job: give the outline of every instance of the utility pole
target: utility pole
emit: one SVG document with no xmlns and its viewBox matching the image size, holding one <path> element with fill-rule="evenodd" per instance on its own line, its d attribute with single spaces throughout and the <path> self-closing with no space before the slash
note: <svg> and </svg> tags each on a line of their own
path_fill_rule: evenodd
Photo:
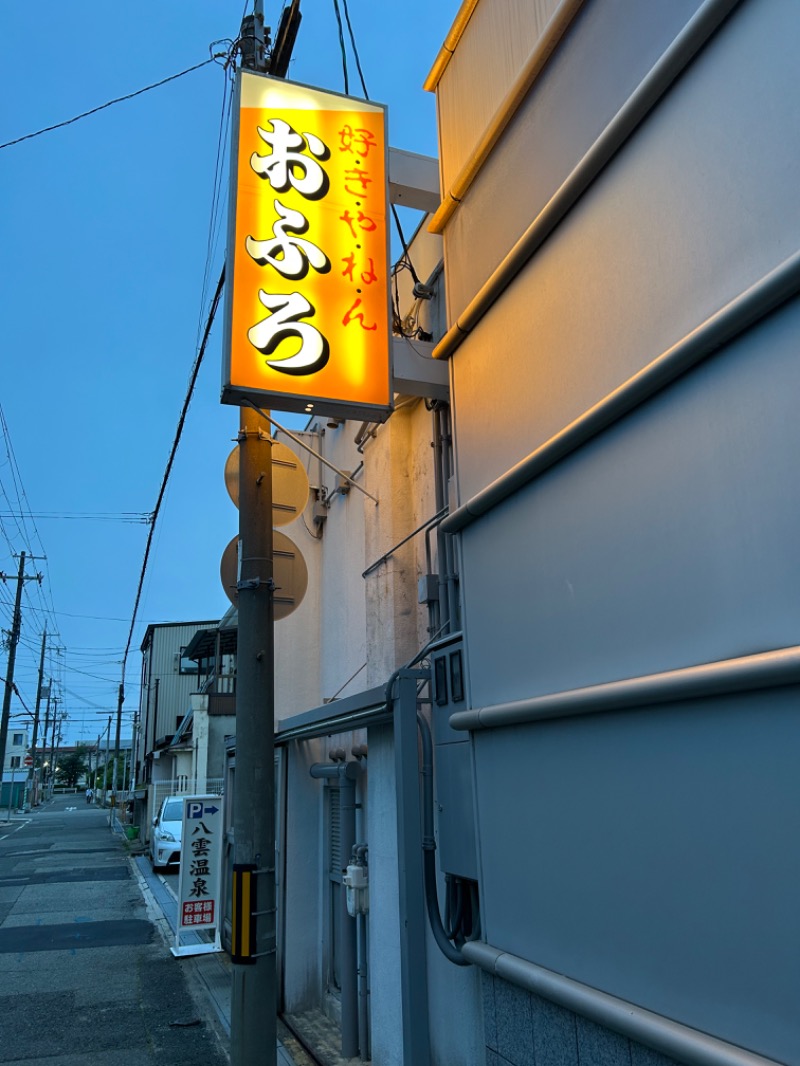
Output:
<svg viewBox="0 0 800 1066">
<path fill-rule="evenodd" d="M 116 803 L 116 794 L 120 748 L 121 723 L 122 711 L 124 700 L 124 682 L 119 684 L 116 721 L 115 742 L 111 802 L 112 812 L 110 822 L 113 825 Z"/>
<path fill-rule="evenodd" d="M 51 727 L 50 771 L 50 795 L 52 798 L 55 784 L 55 775 L 56 727 L 58 716 L 58 697 L 53 697 L 52 701 L 53 707 Z"/>
<path fill-rule="evenodd" d="M 105 793 L 107 789 L 108 775 L 109 750 L 110 736 L 110 730 L 112 717 L 109 714 L 106 732 L 106 746 L 105 751 L 104 774 L 103 784 L 104 788 L 104 807 L 105 805 Z"/>
<path fill-rule="evenodd" d="M 245 962 L 234 962 L 231 1008 L 231 1066 L 275 1066 L 277 1058 L 277 932 L 275 866 L 274 683 L 274 607 L 272 504 L 272 439 L 257 411 L 244 405 L 240 408 L 239 511 L 240 571 L 237 587 L 238 625 L 236 771 L 234 781 L 234 870 L 248 871 L 253 885 L 251 906 L 253 953 Z M 300 21 L 300 0 L 292 0 L 281 16 L 276 43 L 267 56 L 272 38 L 264 23 L 264 0 L 254 0 L 253 15 L 242 23 L 242 67 L 285 77 Z"/>
<path fill-rule="evenodd" d="M 274 1065 L 276 1061 L 277 1023 L 274 761 L 274 679 L 271 438 L 260 427 L 264 424 L 255 411 L 244 406 L 240 410 L 239 530 L 240 534 L 241 570 L 238 585 L 237 727 L 233 822 L 235 866 L 253 871 L 256 891 L 254 951 L 252 960 L 233 964 L 231 1027 L 231 1066 Z"/>
<path fill-rule="evenodd" d="M 93 777 L 89 780 L 96 797 L 97 789 L 97 783 L 99 772 L 100 748 L 100 743 L 102 734 L 98 734 L 95 750 L 95 764 Z"/>
<path fill-rule="evenodd" d="M 47 751 L 47 736 L 49 727 L 52 684 L 52 678 L 50 678 L 47 690 L 47 697 L 43 735 L 42 749 L 42 772 L 41 777 L 42 791 L 44 792 L 47 775 L 45 768 Z M 36 754 L 34 751 L 34 761 L 36 761 Z"/>
<path fill-rule="evenodd" d="M 9 651 L 2 711 L 0 719 L 0 781 L 5 762 L 8 728 L 10 713 L 11 697 L 14 690 L 14 675 L 17 645 L 19 641 L 21 628 L 21 602 L 23 586 L 26 581 L 35 580 L 41 583 L 42 574 L 26 575 L 25 570 L 26 553 L 21 551 L 18 574 L 14 576 L 0 572 L 0 578 L 4 582 L 11 580 L 17 580 L 17 586 L 10 639 Z"/>
<path fill-rule="evenodd" d="M 238 584 L 237 707 L 236 771 L 234 781 L 234 868 L 251 873 L 254 889 L 251 906 L 254 948 L 251 958 L 233 964 L 231 1007 L 231 1066 L 275 1066 L 277 1059 L 277 938 L 275 864 L 273 536 L 272 531 L 272 440 L 257 412 L 243 405 L 240 409 L 239 509 L 240 569 Z M 270 40 L 264 26 L 263 0 L 255 0 L 251 23 L 242 26 L 242 38 L 252 31 L 252 48 L 243 47 L 241 65 L 263 73 L 266 69 L 266 48 Z"/>
<path fill-rule="evenodd" d="M 42 697 L 44 665 L 47 633 L 45 624 L 42 636 L 42 642 L 37 686 L 31 751 L 33 759 L 26 784 L 25 800 L 23 804 L 25 811 L 30 811 L 35 798 L 36 786 L 36 750 L 37 746 L 41 699 Z"/>
</svg>

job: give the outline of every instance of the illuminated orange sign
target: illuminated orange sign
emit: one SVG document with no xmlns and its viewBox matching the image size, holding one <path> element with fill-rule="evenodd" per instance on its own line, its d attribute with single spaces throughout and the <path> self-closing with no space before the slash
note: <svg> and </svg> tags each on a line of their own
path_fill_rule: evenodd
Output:
<svg viewBox="0 0 800 1066">
<path fill-rule="evenodd" d="M 245 397 L 265 407 L 346 417 L 364 414 L 383 420 L 390 408 L 390 335 L 387 215 L 387 150 L 384 107 L 241 70 L 238 76 L 238 126 L 234 131 L 232 151 L 233 182 L 226 279 L 227 307 L 222 401 L 237 404 Z"/>
</svg>

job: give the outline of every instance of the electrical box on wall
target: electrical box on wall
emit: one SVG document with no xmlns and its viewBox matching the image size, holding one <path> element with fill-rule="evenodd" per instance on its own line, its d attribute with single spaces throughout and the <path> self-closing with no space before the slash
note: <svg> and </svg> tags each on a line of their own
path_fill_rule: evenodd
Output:
<svg viewBox="0 0 800 1066">
<path fill-rule="evenodd" d="M 463 644 L 460 637 L 445 639 L 431 650 L 432 686 L 432 720 L 434 743 L 434 786 L 436 802 L 439 862 L 443 872 L 474 880 L 478 880 L 474 780 L 471 738 L 469 734 L 452 729 L 449 723 L 450 714 L 467 708 Z"/>
</svg>

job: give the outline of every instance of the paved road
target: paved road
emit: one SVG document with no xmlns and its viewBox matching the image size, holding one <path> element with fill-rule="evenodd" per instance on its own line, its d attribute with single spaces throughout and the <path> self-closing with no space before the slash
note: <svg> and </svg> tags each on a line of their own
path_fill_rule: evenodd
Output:
<svg viewBox="0 0 800 1066">
<path fill-rule="evenodd" d="M 172 956 L 149 916 L 121 838 L 109 831 L 106 813 L 86 805 L 82 797 L 60 797 L 24 819 L 0 827 L 0 1062 L 9 1066 L 38 1063 L 48 1066 L 185 1066 L 226 1066 L 228 1060 L 201 998 L 195 999 L 192 971 Z"/>
</svg>

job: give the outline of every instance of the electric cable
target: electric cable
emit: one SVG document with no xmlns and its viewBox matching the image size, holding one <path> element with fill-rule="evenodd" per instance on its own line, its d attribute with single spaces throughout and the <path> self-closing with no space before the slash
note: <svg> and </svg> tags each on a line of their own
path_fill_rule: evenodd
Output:
<svg viewBox="0 0 800 1066">
<path fill-rule="evenodd" d="M 370 97 L 364 77 L 354 33 L 349 15 L 347 0 L 342 0 L 353 52 L 360 79 L 365 100 L 369 101 Z M 421 283 L 410 258 L 409 249 L 395 204 L 390 204 L 406 262 L 414 280 L 415 286 Z M 339 31 L 345 74 L 345 94 L 348 94 L 348 87 L 345 50 L 338 4 L 338 0 L 334 0 L 334 6 L 339 26 Z"/>
<path fill-rule="evenodd" d="M 341 15 L 338 0 L 332 0 L 338 27 L 338 31 L 342 60 L 344 84 L 344 91 L 345 95 L 349 95 L 349 86 L 346 51 Z"/>
<path fill-rule="evenodd" d="M 357 48 L 354 34 L 349 14 L 348 0 L 342 0 L 344 12 L 354 56 L 365 99 L 369 98 Z"/>
<path fill-rule="evenodd" d="M 0 518 L 17 518 L 72 520 L 99 521 L 113 521 L 136 524 L 149 524 L 152 517 L 149 513 L 131 512 L 51 512 L 33 512 L 9 511 L 0 513 Z"/>
<path fill-rule="evenodd" d="M 12 690 L 27 713 L 33 715 L 24 700 L 15 682 L 11 682 L 11 686 Z M 0 677 L 0 682 L 7 685 L 8 681 L 5 677 Z"/>
<path fill-rule="evenodd" d="M 40 136 L 46 133 L 65 127 L 114 105 L 134 98 L 142 94 L 165 85 L 214 62 L 219 58 L 227 58 L 227 52 L 213 55 L 209 58 L 182 71 L 131 93 L 118 97 L 71 118 L 14 139 L 0 145 L 0 149 L 7 148 Z"/>
<path fill-rule="evenodd" d="M 131 622 L 122 662 L 122 685 L 124 689 L 125 671 L 132 641 L 153 539 L 170 475 L 182 434 L 186 418 L 222 292 L 225 278 L 225 267 L 223 266 L 208 316 L 202 340 L 193 366 L 187 391 L 180 414 L 176 431 L 153 512 L 153 520 L 150 525 L 132 613 Z"/>
<path fill-rule="evenodd" d="M 226 65 L 219 125 L 207 242 L 199 311 L 196 343 L 199 344 L 213 262 L 221 227 L 221 222 L 224 212 L 220 209 L 224 199 L 226 185 L 222 180 L 227 156 L 228 134 L 232 103 L 231 82 L 233 61 L 238 43 L 238 38 L 236 42 L 230 42 L 229 61 Z"/>
</svg>

